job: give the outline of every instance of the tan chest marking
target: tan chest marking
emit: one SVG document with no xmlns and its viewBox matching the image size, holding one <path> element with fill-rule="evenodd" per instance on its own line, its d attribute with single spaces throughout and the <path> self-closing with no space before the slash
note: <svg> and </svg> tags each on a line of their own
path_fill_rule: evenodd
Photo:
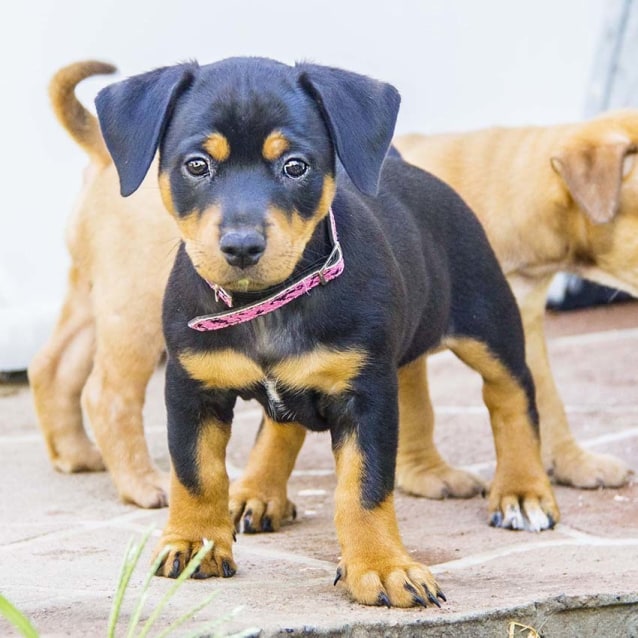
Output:
<svg viewBox="0 0 638 638">
<path fill-rule="evenodd" d="M 198 352 L 186 351 L 179 355 L 180 362 L 189 375 L 211 389 L 244 389 L 259 384 L 270 383 L 273 388 L 277 386 L 297 390 L 313 389 L 326 394 L 339 394 L 350 388 L 352 380 L 356 377 L 365 362 L 365 354 L 358 350 L 337 350 L 321 347 L 310 352 L 290 357 L 268 367 L 263 367 L 250 358 L 231 349 L 227 349 L 210 352 Z"/>
</svg>

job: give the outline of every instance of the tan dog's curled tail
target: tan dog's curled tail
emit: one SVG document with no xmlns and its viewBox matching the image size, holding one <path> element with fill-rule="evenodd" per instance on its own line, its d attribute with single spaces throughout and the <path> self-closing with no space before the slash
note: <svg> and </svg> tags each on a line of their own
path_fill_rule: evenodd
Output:
<svg viewBox="0 0 638 638">
<path fill-rule="evenodd" d="M 95 75 L 112 74 L 118 71 L 116 67 L 108 63 L 90 60 L 73 63 L 60 69 L 52 78 L 49 85 L 49 94 L 53 110 L 58 120 L 76 142 L 85 150 L 92 160 L 101 165 L 107 165 L 112 161 L 101 133 L 97 118 L 79 101 L 75 93 L 76 86 L 83 80 Z"/>
</svg>

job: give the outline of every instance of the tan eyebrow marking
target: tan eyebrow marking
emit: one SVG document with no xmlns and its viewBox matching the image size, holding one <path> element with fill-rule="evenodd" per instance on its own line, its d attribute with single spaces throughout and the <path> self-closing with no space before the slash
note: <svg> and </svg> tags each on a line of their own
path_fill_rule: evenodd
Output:
<svg viewBox="0 0 638 638">
<path fill-rule="evenodd" d="M 273 161 L 277 159 L 290 147 L 290 143 L 280 130 L 275 130 L 268 135 L 264 142 L 262 149 L 262 154 L 265 159 L 269 161 Z"/>
<path fill-rule="evenodd" d="M 211 134 L 204 143 L 204 148 L 215 161 L 220 162 L 226 161 L 230 155 L 230 146 L 226 137 L 218 132 Z"/>
</svg>

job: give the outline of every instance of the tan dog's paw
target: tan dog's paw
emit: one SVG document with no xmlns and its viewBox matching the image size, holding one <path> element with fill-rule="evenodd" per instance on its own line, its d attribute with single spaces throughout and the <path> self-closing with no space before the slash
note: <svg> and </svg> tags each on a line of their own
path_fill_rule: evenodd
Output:
<svg viewBox="0 0 638 638">
<path fill-rule="evenodd" d="M 380 560 L 371 565 L 363 563 L 341 561 L 338 567 L 334 585 L 340 581 L 346 586 L 354 600 L 362 604 L 400 607 L 425 606 L 429 603 L 441 607 L 439 600 L 446 601 L 445 596 L 439 587 L 430 571 L 426 566 L 411 560 L 408 555 L 397 560 Z"/>
<path fill-rule="evenodd" d="M 504 481 L 498 477 L 494 481 L 489 493 L 489 524 L 494 527 L 516 530 L 523 530 L 537 532 L 553 528 L 560 518 L 559 510 L 548 478 L 544 474 L 540 477 L 518 481 L 524 486 L 516 490 L 511 484 L 503 485 Z"/>
<path fill-rule="evenodd" d="M 397 484 L 400 489 L 412 495 L 421 496 L 432 499 L 459 498 L 469 498 L 486 492 L 486 485 L 480 478 L 468 472 L 458 469 L 446 464 L 442 464 L 436 467 L 425 468 L 420 465 L 403 465 L 399 464 L 397 468 Z"/>
<path fill-rule="evenodd" d="M 56 454 L 52 459 L 52 463 L 55 469 L 63 473 L 72 473 L 85 472 L 104 471 L 106 468 L 99 450 L 87 438 L 83 437 L 65 445 L 62 441 L 56 441 Z"/>
<path fill-rule="evenodd" d="M 251 482 L 240 479 L 232 484 L 229 491 L 229 503 L 230 515 L 236 530 L 245 533 L 274 532 L 278 530 L 283 522 L 296 519 L 297 512 L 294 503 L 287 498 L 286 491 L 276 490 L 260 489 Z"/>
<path fill-rule="evenodd" d="M 177 578 L 184 570 L 189 562 L 203 546 L 203 540 L 194 541 L 177 538 L 175 534 L 165 534 L 161 539 L 155 551 L 153 561 L 166 547 L 168 552 L 158 568 L 156 575 L 171 578 Z M 236 565 L 233 558 L 231 546 L 232 542 L 232 537 L 226 542 L 214 542 L 211 548 L 191 576 L 194 579 L 203 579 L 213 577 L 221 577 L 225 578 L 233 576 L 236 572 Z"/>
<path fill-rule="evenodd" d="M 122 500 L 127 503 L 131 503 L 142 508 L 153 509 L 162 508 L 168 506 L 168 486 L 169 482 L 168 475 L 159 471 L 155 470 L 138 475 L 131 473 L 125 476 L 119 475 L 114 477 L 118 491 Z"/>
<path fill-rule="evenodd" d="M 633 473 L 631 469 L 621 460 L 611 455 L 591 453 L 575 446 L 566 452 L 555 453 L 551 465 L 550 473 L 557 483 L 581 488 L 620 487 L 628 483 Z"/>
</svg>

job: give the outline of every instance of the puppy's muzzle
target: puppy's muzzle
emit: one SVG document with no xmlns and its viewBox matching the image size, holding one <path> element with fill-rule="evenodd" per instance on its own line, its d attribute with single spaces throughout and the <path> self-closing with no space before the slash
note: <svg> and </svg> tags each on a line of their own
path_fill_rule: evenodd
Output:
<svg viewBox="0 0 638 638">
<path fill-rule="evenodd" d="M 220 249 L 229 265 L 243 269 L 257 264 L 266 249 L 266 241 L 263 234 L 254 229 L 232 229 L 224 233 L 220 239 Z"/>
</svg>

